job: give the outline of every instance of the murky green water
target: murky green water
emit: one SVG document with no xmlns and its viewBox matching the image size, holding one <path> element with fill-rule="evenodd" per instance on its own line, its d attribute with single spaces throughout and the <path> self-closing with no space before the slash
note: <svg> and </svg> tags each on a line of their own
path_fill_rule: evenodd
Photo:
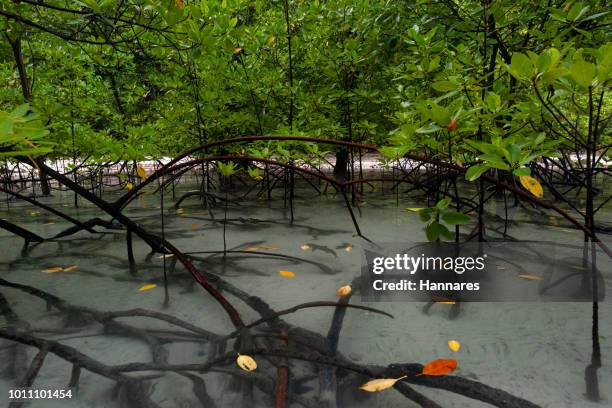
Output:
<svg viewBox="0 0 612 408">
<path fill-rule="evenodd" d="M 612 400 L 612 304 L 608 301 L 600 305 L 600 334 L 604 366 L 598 371 L 604 403 L 589 403 L 584 396 L 584 369 L 591 359 L 591 303 L 463 303 L 458 319 L 448 319 L 448 305 L 435 305 L 428 314 L 423 313 L 423 304 L 403 302 L 368 304 L 394 314 L 394 319 L 359 310 L 348 310 L 340 338 L 339 351 L 357 363 L 382 365 L 401 362 L 425 362 L 438 358 L 454 357 L 460 362 L 456 374 L 500 388 L 545 407 L 608 407 Z M 290 225 L 289 212 L 278 198 L 272 201 L 248 199 L 229 206 L 226 236 L 228 250 L 258 247 L 263 252 L 290 255 L 293 259 L 245 253 L 209 254 L 223 249 L 223 219 L 223 206 L 213 209 L 214 219 L 193 199 L 185 200 L 182 214 L 172 209 L 169 193 L 165 205 L 165 235 L 176 247 L 197 257 L 195 264 L 203 270 L 218 274 L 239 289 L 264 299 L 275 311 L 315 300 L 336 301 L 335 289 L 350 282 L 360 271 L 359 238 L 354 236 L 351 221 L 340 196 L 312 197 L 312 190 L 299 190 L 295 202 L 295 222 Z M 172 258 L 165 259 L 169 277 L 169 305 L 164 308 L 163 261 L 158 255 L 148 256 L 148 247 L 136 237 L 134 244 L 137 271 L 129 271 L 124 231 L 93 235 L 83 231 L 70 239 L 43 243 L 22 254 L 22 240 L 0 230 L 0 277 L 8 281 L 36 287 L 75 305 L 89 307 L 103 312 L 141 308 L 163 312 L 221 335 L 232 332 L 233 326 L 216 302 L 201 288 L 195 285 L 179 263 L 172 273 Z M 102 326 L 47 309 L 43 301 L 16 289 L 0 287 L 1 292 L 17 315 L 29 323 L 30 334 L 62 342 L 107 365 L 152 361 L 151 347 L 142 339 L 102 332 Z M 363 233 L 374 242 L 422 242 L 426 239 L 417 215 L 403 209 L 419 205 L 401 197 L 398 207 L 393 196 L 367 195 L 358 220 Z M 580 246 L 583 236 L 557 217 L 548 218 L 512 208 L 510 234 L 517 239 L 550 241 Z M 117 407 L 123 400 L 113 398 L 114 382 L 84 369 L 77 394 L 69 401 L 33 401 L 31 407 Z M 162 407 L 189 407 L 202 406 L 192 392 L 192 381 L 172 371 L 154 380 L 150 398 Z M 47 238 L 70 226 L 60 218 L 13 201 L 8 209 L 3 205 L 0 215 Z M 357 388 L 363 377 L 340 382 L 347 395 L 356 394 L 362 400 L 346 399 L 345 407 L 410 407 L 415 405 L 392 389 L 366 398 Z M 211 372 L 201 375 L 218 407 L 241 407 L 242 401 L 227 372 Z M 65 387 L 70 378 L 72 365 L 54 355 L 48 356 L 33 386 L 52 389 Z M 150 231 L 161 234 L 159 197 L 144 195 L 129 206 L 126 213 Z M 287 322 L 326 335 L 334 309 L 313 308 L 283 317 Z M 201 343 L 177 342 L 165 345 L 171 364 L 202 363 L 209 357 L 209 349 Z M 72 208 L 72 195 L 57 195 L 43 200 L 82 220 L 104 214 L 83 202 L 78 209 Z M 445 407 L 477 407 L 486 405 L 440 390 L 414 387 Z M 171 328 L 153 319 L 134 317 L 119 320 L 141 328 Z M 0 399 L 5 400 L 15 381 L 5 364 L 5 375 L 0 381 Z M 233 295 L 226 295 L 249 322 L 260 317 Z M 1 362 L 10 362 L 14 350 L 7 341 L 0 342 Z M 600 255 L 601 267 L 609 291 L 611 261 Z M 42 273 L 48 267 L 78 265 L 72 272 Z M 304 388 L 314 388 L 302 396 L 313 399 L 319 380 L 304 381 Z M 252 406 L 272 406 L 256 390 Z M 449 350 L 447 340 L 458 339 L 463 347 L 457 354 Z M 295 278 L 280 277 L 279 270 L 294 271 Z M 153 282 L 158 287 L 141 293 L 138 288 Z M 489 207 L 490 213 L 504 214 L 500 204 Z M 35 348 L 27 348 L 28 362 L 36 353 Z M 268 380 L 275 382 L 275 371 L 267 371 Z M 610 212 L 602 212 L 601 219 L 610 221 Z M 177 197 L 190 187 L 179 187 Z M 313 250 L 303 251 L 302 245 L 309 244 Z M 236 370 L 231 363 L 226 369 Z"/>
</svg>

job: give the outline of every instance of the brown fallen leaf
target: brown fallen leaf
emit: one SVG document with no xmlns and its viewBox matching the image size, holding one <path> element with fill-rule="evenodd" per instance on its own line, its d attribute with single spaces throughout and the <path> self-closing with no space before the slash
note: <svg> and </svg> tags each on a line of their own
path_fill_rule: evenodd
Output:
<svg viewBox="0 0 612 408">
<path fill-rule="evenodd" d="M 43 268 L 42 272 L 47 273 L 55 273 L 60 272 L 64 269 L 61 267 L 52 267 L 44 269 Z"/>
<path fill-rule="evenodd" d="M 521 274 L 517 276 L 522 279 L 534 281 L 541 281 L 542 279 L 542 277 L 537 275 L 529 274 Z"/>
</svg>

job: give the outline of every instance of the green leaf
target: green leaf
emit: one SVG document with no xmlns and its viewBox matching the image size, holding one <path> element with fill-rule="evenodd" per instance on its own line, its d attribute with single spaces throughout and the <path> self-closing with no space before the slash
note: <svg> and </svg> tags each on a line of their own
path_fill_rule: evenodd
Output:
<svg viewBox="0 0 612 408">
<path fill-rule="evenodd" d="M 490 112 L 494 112 L 498 110 L 498 109 L 501 105 L 501 97 L 495 93 L 493 92 L 488 92 L 485 98 L 485 101 Z"/>
<path fill-rule="evenodd" d="M 451 211 L 447 212 L 443 213 L 441 217 L 444 222 L 451 225 L 463 225 L 469 223 L 471 217 L 461 212 Z"/>
<path fill-rule="evenodd" d="M 497 168 L 503 170 L 509 170 L 510 166 L 503 160 L 503 158 L 495 154 L 485 154 L 480 156 L 479 155 L 479 159 L 487 162 L 487 164 L 491 167 Z"/>
<path fill-rule="evenodd" d="M 526 167 L 521 167 L 514 170 L 513 169 L 513 174 L 518 177 L 523 176 L 530 176 L 531 172 L 530 168 Z"/>
<path fill-rule="evenodd" d="M 420 220 L 423 222 L 428 222 L 431 218 L 431 217 L 433 210 L 430 208 L 424 208 L 418 212 Z"/>
<path fill-rule="evenodd" d="M 447 80 L 441 80 L 443 81 L 438 81 L 433 83 L 432 86 L 436 91 L 445 92 L 447 92 L 455 90 L 458 88 L 458 85 L 451 81 Z"/>
<path fill-rule="evenodd" d="M 216 164 L 219 171 L 222 176 L 228 177 L 235 173 L 235 172 L 237 168 L 237 164 L 231 161 L 230 161 L 226 163 L 221 162 L 217 162 Z"/>
<path fill-rule="evenodd" d="M 436 204 L 436 208 L 440 210 L 442 210 L 446 209 L 451 202 L 452 201 L 451 198 L 447 197 L 443 199 L 442 199 Z"/>
<path fill-rule="evenodd" d="M 534 72 L 534 67 L 533 63 L 529 57 L 524 54 L 520 53 L 515 53 L 512 55 L 510 69 L 511 67 L 511 73 L 518 79 L 522 79 L 531 78 Z"/>
<path fill-rule="evenodd" d="M 571 78 L 581 87 L 586 88 L 590 86 L 595 76 L 596 72 L 595 65 L 585 61 L 580 54 L 577 58 L 575 58 L 569 72 Z"/>
<path fill-rule="evenodd" d="M 469 181 L 473 181 L 477 179 L 485 172 L 490 168 L 489 166 L 481 164 L 477 165 L 475 165 L 470 167 L 466 172 L 465 178 Z"/>
<path fill-rule="evenodd" d="M 439 240 L 440 236 L 444 237 L 448 239 L 453 239 L 453 234 L 449 231 L 447 227 L 443 225 L 436 221 L 433 221 L 429 224 L 428 224 L 425 230 L 428 241 L 434 241 Z"/>
</svg>

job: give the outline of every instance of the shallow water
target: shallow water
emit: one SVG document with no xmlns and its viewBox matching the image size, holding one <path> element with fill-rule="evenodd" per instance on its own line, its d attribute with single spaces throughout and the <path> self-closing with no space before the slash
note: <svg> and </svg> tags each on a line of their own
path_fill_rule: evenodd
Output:
<svg viewBox="0 0 612 408">
<path fill-rule="evenodd" d="M 437 304 L 425 315 L 422 303 L 408 302 L 367 303 L 395 315 L 394 320 L 363 310 L 348 309 L 340 337 L 339 351 L 357 363 L 382 365 L 413 362 L 424 363 L 437 358 L 456 358 L 460 364 L 455 374 L 474 379 L 546 407 L 591 407 L 612 406 L 612 305 L 609 300 L 600 304 L 600 330 L 603 364 L 598 374 L 604 402 L 594 403 L 585 400 L 584 370 L 591 357 L 591 303 L 463 303 L 458 319 L 448 319 L 448 305 Z M 205 212 L 195 198 L 184 201 L 182 214 L 173 210 L 170 194 L 166 194 L 165 237 L 181 250 L 198 256 L 197 267 L 220 275 L 235 286 L 266 301 L 275 311 L 313 300 L 336 301 L 335 288 L 348 283 L 361 272 L 360 238 L 353 235 L 352 223 L 340 196 L 311 197 L 311 190 L 299 190 L 295 202 L 295 220 L 292 226 L 282 200 L 245 200 L 228 208 L 227 247 L 243 249 L 254 246 L 270 246 L 262 251 L 298 257 L 303 261 L 248 254 L 211 255 L 202 252 L 223 250 L 222 225 Z M 148 258 L 148 246 L 136 238 L 133 242 L 138 271 L 131 274 L 126 254 L 125 235 L 122 231 L 96 235 L 82 232 L 72 238 L 38 245 L 22 256 L 20 239 L 0 230 L 0 278 L 40 288 L 72 304 L 108 311 L 142 308 L 167 313 L 218 334 L 230 333 L 234 327 L 215 301 L 199 286 L 194 290 L 180 263 L 169 277 L 169 306 L 164 308 L 163 260 L 157 255 Z M 88 324 L 69 333 L 47 333 L 43 329 L 63 327 L 65 315 L 47 311 L 44 302 L 15 289 L 2 287 L 0 291 L 20 318 L 29 322 L 34 334 L 69 345 L 106 364 L 151 361 L 151 350 L 142 340 L 100 333 L 100 325 Z M 367 195 L 358 220 L 363 233 L 373 242 L 424 242 L 426 238 L 417 214 L 404 208 L 420 206 L 413 200 L 373 194 Z M 549 241 L 580 246 L 582 234 L 570 228 L 562 218 L 531 215 L 520 209 L 512 209 L 509 234 L 518 239 Z M 117 407 L 121 400 L 112 398 L 114 382 L 84 370 L 77 395 L 71 401 L 32 401 L 31 407 Z M 202 406 L 193 393 L 191 380 L 171 372 L 156 380 L 150 391 L 152 399 L 162 407 Z M 59 218 L 21 203 L 11 203 L 10 208 L 2 207 L 0 215 L 47 238 L 70 225 Z M 147 194 L 130 204 L 126 213 L 152 233 L 161 233 L 159 198 Z M 365 378 L 359 377 L 356 384 L 341 384 L 350 392 L 353 386 L 363 401 L 352 400 L 348 407 L 406 407 L 417 406 L 392 389 L 365 397 L 357 387 Z M 70 377 L 71 365 L 53 355 L 48 356 L 36 380 L 35 388 L 64 388 Z M 203 374 L 207 389 L 219 407 L 241 406 L 229 375 L 215 372 Z M 313 307 L 283 317 L 287 322 L 326 335 L 334 309 Z M 168 346 L 170 364 L 206 362 L 209 350 L 200 343 L 178 343 Z M 446 407 L 476 407 L 489 406 L 445 391 L 417 386 L 414 388 Z M 79 209 L 72 208 L 72 194 L 59 194 L 43 200 L 82 220 L 103 214 L 81 201 Z M 237 305 L 246 322 L 260 317 L 232 295 L 227 298 Z M 611 261 L 601 254 L 599 267 L 610 291 Z M 146 318 L 121 319 L 141 327 L 169 327 Z M 16 380 L 6 375 L 0 382 L 0 398 L 4 398 Z M 73 272 L 41 273 L 45 268 L 78 264 Z M 449 350 L 447 340 L 458 339 L 463 347 L 457 354 Z M 306 243 L 324 246 L 327 250 L 304 251 L 300 247 Z M 8 342 L 1 342 L 2 361 L 8 361 Z M 278 275 L 279 269 L 296 272 L 292 280 Z M 224 219 L 222 206 L 212 210 L 216 220 Z M 154 282 L 158 287 L 139 293 L 141 285 Z M 268 406 L 257 391 L 254 406 Z M 488 208 L 491 213 L 504 214 L 499 203 Z M 602 212 L 599 219 L 611 221 L 610 212 Z M 29 360 L 37 351 L 28 347 Z M 177 197 L 190 186 L 178 188 Z M 345 249 L 349 243 L 355 247 L 350 252 Z M 167 258 L 166 265 L 169 269 L 173 259 Z M 317 379 L 308 384 L 316 389 Z M 612 245 L 607 235 L 602 240 Z M 354 303 L 364 304 L 355 296 Z"/>
</svg>

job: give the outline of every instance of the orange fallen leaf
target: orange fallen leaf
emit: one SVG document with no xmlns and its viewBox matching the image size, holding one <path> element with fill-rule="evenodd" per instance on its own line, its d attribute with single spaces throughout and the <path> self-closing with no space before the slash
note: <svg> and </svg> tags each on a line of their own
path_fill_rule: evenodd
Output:
<svg viewBox="0 0 612 408">
<path fill-rule="evenodd" d="M 142 286 L 138 289 L 138 291 L 143 292 L 151 290 L 157 287 L 157 285 L 155 284 L 146 284 Z"/>
<path fill-rule="evenodd" d="M 542 277 L 537 275 L 527 274 L 521 274 L 517 277 L 527 280 L 536 281 L 541 281 L 542 279 Z"/>
<path fill-rule="evenodd" d="M 77 269 L 78 267 L 79 266 L 75 264 L 67 267 L 63 268 L 63 272 L 71 272 Z"/>
<path fill-rule="evenodd" d="M 336 292 L 336 295 L 339 297 L 345 297 L 351 294 L 352 290 L 352 289 L 351 285 L 346 285 L 339 287 Z"/>
<path fill-rule="evenodd" d="M 280 270 L 279 273 L 280 276 L 287 278 L 293 278 L 295 277 L 295 273 L 291 271 L 284 270 Z"/>
<path fill-rule="evenodd" d="M 55 273 L 60 272 L 64 269 L 61 267 L 52 267 L 44 269 L 43 268 L 42 272 L 47 273 Z"/>
<path fill-rule="evenodd" d="M 191 223 L 191 228 L 193 229 L 198 228 L 199 224 L 195 223 L 193 223 L 192 225 Z"/>
<path fill-rule="evenodd" d="M 421 375 L 440 376 L 448 374 L 454 371 L 457 367 L 457 361 L 454 359 L 437 359 L 426 364 L 423 368 Z"/>
</svg>

